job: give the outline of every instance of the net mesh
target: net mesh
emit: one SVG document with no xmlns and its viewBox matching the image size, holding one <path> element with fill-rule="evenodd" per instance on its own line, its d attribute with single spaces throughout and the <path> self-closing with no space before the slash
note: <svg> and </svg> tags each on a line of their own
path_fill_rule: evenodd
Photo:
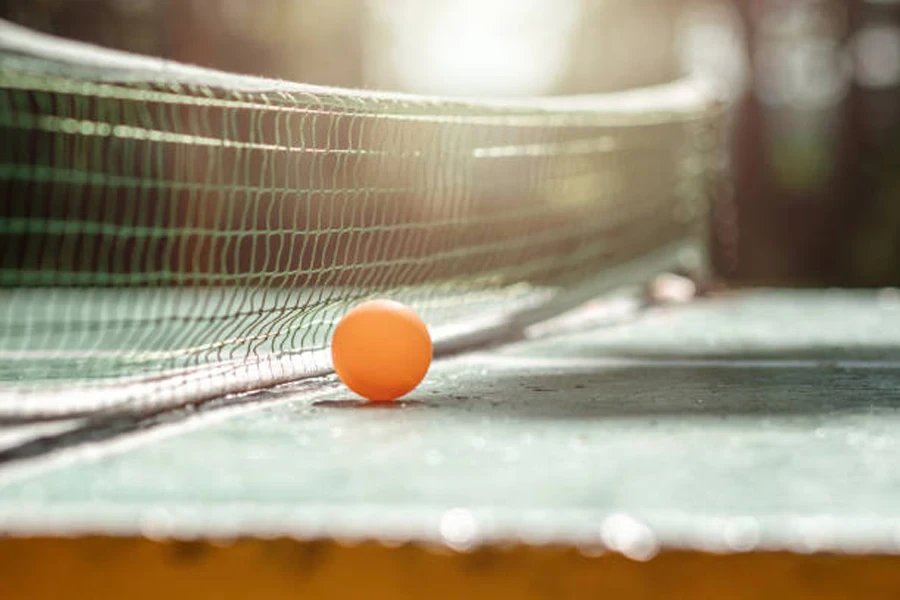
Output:
<svg viewBox="0 0 900 600">
<path fill-rule="evenodd" d="M 371 296 L 390 296 L 417 308 L 435 333 L 437 346 L 552 314 L 596 290 L 702 258 L 711 201 L 722 177 L 720 138 L 722 107 L 705 88 L 692 81 L 613 95 L 509 102 L 466 101 L 339 90 L 228 75 L 49 39 L 3 23 L 0 35 L 0 329 L 0 416 L 65 415 L 102 410 L 146 410 L 329 371 L 327 348 L 333 324 L 350 305 Z"/>
</svg>

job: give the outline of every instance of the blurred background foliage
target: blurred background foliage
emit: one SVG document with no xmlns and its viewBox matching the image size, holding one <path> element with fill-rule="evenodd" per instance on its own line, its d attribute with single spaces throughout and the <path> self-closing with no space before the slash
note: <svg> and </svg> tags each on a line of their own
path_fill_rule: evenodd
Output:
<svg viewBox="0 0 900 600">
<path fill-rule="evenodd" d="M 716 259 L 721 273 L 736 284 L 810 286 L 891 286 L 900 284 L 900 0 L 151 0 L 0 0 L 0 16 L 42 31 L 112 47 L 226 70 L 320 84 L 471 96 L 593 93 L 666 82 L 689 70 L 709 71 L 726 83 L 736 99 L 733 162 L 737 219 L 720 238 Z"/>
</svg>

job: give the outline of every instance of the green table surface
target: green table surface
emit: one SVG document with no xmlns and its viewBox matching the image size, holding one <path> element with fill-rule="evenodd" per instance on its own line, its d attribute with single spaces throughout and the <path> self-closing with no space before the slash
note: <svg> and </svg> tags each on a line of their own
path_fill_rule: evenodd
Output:
<svg viewBox="0 0 900 600">
<path fill-rule="evenodd" d="M 0 427 L 0 531 L 16 534 L 120 533 L 183 537 L 253 536 L 434 541 L 462 549 L 497 540 L 613 548 L 640 559 L 668 547 L 719 551 L 769 549 L 897 552 L 900 548 L 900 299 L 889 292 L 811 291 L 755 291 L 651 310 L 640 319 L 613 326 L 595 326 L 438 361 L 423 385 L 407 401 L 391 408 L 362 406 L 331 380 L 297 383 L 190 413 L 182 411 L 137 426 L 79 421 Z"/>
</svg>

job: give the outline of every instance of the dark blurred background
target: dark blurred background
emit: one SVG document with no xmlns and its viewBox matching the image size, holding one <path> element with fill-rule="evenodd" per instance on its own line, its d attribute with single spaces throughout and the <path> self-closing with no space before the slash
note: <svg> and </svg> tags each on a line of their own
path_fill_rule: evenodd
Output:
<svg viewBox="0 0 900 600">
<path fill-rule="evenodd" d="M 689 70 L 709 71 L 726 83 L 736 100 L 733 160 L 737 220 L 725 234 L 716 258 L 720 272 L 735 284 L 809 286 L 892 286 L 900 284 L 900 0 L 56 0 L 0 0 L 0 16 L 39 30 L 112 47 L 226 70 L 320 84 L 460 95 L 517 95 L 591 93 L 666 82 Z"/>
</svg>

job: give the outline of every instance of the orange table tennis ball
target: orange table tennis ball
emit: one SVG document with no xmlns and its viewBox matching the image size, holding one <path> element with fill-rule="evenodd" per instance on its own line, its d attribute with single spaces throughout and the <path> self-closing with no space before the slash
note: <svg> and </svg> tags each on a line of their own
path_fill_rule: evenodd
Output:
<svg viewBox="0 0 900 600">
<path fill-rule="evenodd" d="M 347 313 L 336 327 L 332 342 L 332 358 L 336 373 L 346 386 L 356 393 L 372 401 L 390 401 L 409 393 L 421 382 L 429 368 L 432 358 L 432 341 L 426 325 L 411 308 L 392 300 L 374 300 L 360 304 Z"/>
</svg>

